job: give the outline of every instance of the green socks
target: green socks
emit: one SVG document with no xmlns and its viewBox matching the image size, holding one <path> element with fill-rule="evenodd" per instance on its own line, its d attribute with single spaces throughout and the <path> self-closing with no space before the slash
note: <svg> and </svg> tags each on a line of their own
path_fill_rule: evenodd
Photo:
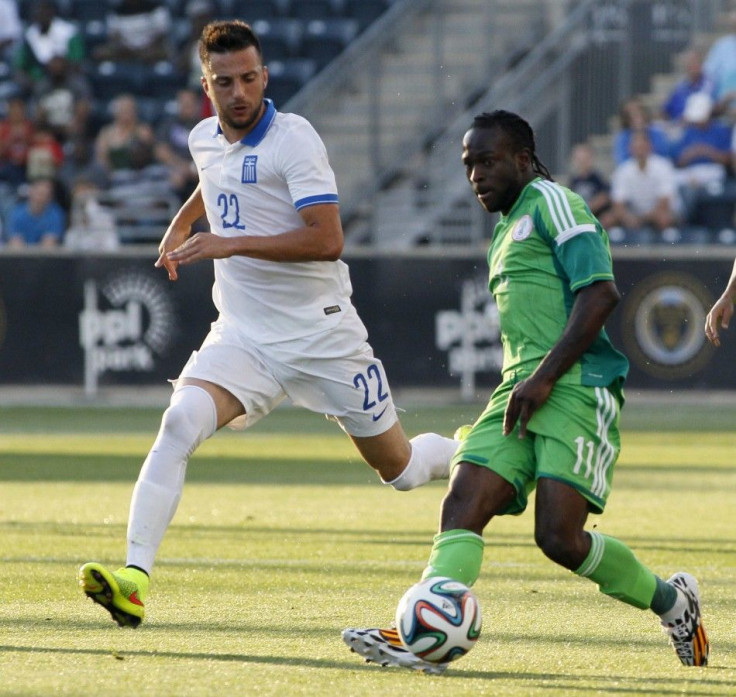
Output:
<svg viewBox="0 0 736 697">
<path fill-rule="evenodd" d="M 590 579 L 598 585 L 601 592 L 640 609 L 651 609 L 658 615 L 664 614 L 673 607 L 677 599 L 677 592 L 675 588 L 661 579 L 639 562 L 633 553 L 625 544 L 614 538 L 593 532 L 589 533 L 591 540 L 591 549 L 584 562 L 574 573 Z M 421 578 L 445 576 L 459 581 L 470 587 L 477 579 L 480 573 L 484 548 L 483 537 L 469 530 L 458 529 L 445 531 L 436 535 L 428 564 Z"/>
<path fill-rule="evenodd" d="M 591 548 L 588 556 L 583 563 L 574 573 L 587 578 L 597 583 L 601 592 L 635 607 L 642 609 L 651 608 L 656 614 L 662 614 L 673 606 L 677 597 L 676 589 L 660 579 L 652 572 L 640 563 L 631 550 L 625 544 L 614 538 L 593 532 L 589 533 L 591 540 Z"/>
<path fill-rule="evenodd" d="M 445 576 L 461 582 L 470 587 L 477 579 L 480 573 L 484 546 L 483 537 L 469 530 L 455 529 L 436 534 L 428 565 L 423 572 L 422 579 L 440 576 Z"/>
</svg>

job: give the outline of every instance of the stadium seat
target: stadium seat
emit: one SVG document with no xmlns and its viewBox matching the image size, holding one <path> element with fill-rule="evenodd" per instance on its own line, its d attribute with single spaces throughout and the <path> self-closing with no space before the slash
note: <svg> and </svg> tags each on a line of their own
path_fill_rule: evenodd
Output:
<svg viewBox="0 0 736 697">
<path fill-rule="evenodd" d="M 7 114 L 7 105 L 6 100 L 21 94 L 20 86 L 14 81 L 10 65 L 4 62 L 0 62 L 0 113 L 4 118 Z"/>
<path fill-rule="evenodd" d="M 18 0 L 18 10 L 19 18 L 25 23 L 30 22 L 33 18 L 32 16 L 34 11 L 33 6 L 34 0 Z"/>
<path fill-rule="evenodd" d="M 724 186 L 715 191 L 705 189 L 700 192 L 696 204 L 692 224 L 704 226 L 710 229 L 719 230 L 725 228 L 730 228 L 734 226 L 734 217 L 736 210 L 736 182 L 728 180 Z"/>
<path fill-rule="evenodd" d="M 186 86 L 187 76 L 176 70 L 171 63 L 165 62 L 160 62 L 155 64 L 152 68 L 148 68 L 139 93 L 142 95 L 166 100 L 174 98 L 178 90 Z"/>
<path fill-rule="evenodd" d="M 142 64 L 122 62 L 104 61 L 92 66 L 89 75 L 93 96 L 98 100 L 104 103 L 123 93 L 140 94 L 147 76 L 147 69 Z"/>
<path fill-rule="evenodd" d="M 314 61 L 306 59 L 294 59 L 286 61 L 276 61 L 269 63 L 269 80 L 265 95 L 271 98 L 279 109 L 295 94 L 300 90 L 317 71 L 317 67 Z"/>
<path fill-rule="evenodd" d="M 98 19 L 90 19 L 92 20 L 79 21 L 80 31 L 84 44 L 86 53 L 89 57 L 96 48 L 106 43 L 108 38 L 106 21 Z"/>
<path fill-rule="evenodd" d="M 165 0 L 159 4 L 167 5 L 169 11 L 172 18 L 183 17 L 186 15 L 186 7 L 189 0 Z"/>
<path fill-rule="evenodd" d="M 147 243 L 158 242 L 181 204 L 169 189 L 164 170 L 159 171 L 158 166 L 152 166 L 143 171 L 130 171 L 117 173 L 123 176 L 98 198 L 100 203 L 108 208 L 114 216 L 119 239 L 123 243 Z"/>
<path fill-rule="evenodd" d="M 279 0 L 248 0 L 248 3 L 236 3 L 237 7 L 235 11 L 240 18 L 252 24 L 254 22 L 259 19 L 265 19 L 270 20 L 282 18 L 286 15 L 284 3 Z"/>
<path fill-rule="evenodd" d="M 344 7 L 344 13 L 345 17 L 356 20 L 359 26 L 359 30 L 362 31 L 368 26 L 379 18 L 383 13 L 387 11 L 391 4 L 390 0 L 346 0 Z"/>
<path fill-rule="evenodd" d="M 356 36 L 358 28 L 357 20 L 349 19 L 335 19 L 331 20 L 313 20 L 308 23 L 302 41 L 301 56 L 316 61 L 319 70 L 336 58 Z"/>
<path fill-rule="evenodd" d="M 109 14 L 112 10 L 113 6 L 110 0 L 71 0 L 69 4 L 70 17 L 75 20 L 81 23 L 85 23 L 96 20 L 104 22 Z"/>
<path fill-rule="evenodd" d="M 341 12 L 339 7 L 334 0 L 292 0 L 288 8 L 289 16 L 303 20 L 310 20 L 319 19 L 326 20 L 341 16 Z"/>
<path fill-rule="evenodd" d="M 215 14 L 218 19 L 241 19 L 251 24 L 257 19 L 275 19 L 285 17 L 286 15 L 284 0 L 216 0 L 215 5 L 216 10 Z"/>
<path fill-rule="evenodd" d="M 174 99 L 163 97 L 142 97 L 138 96 L 136 100 L 139 116 L 141 120 L 155 127 L 158 123 L 170 116 L 176 114 L 176 103 Z"/>
<path fill-rule="evenodd" d="M 299 56 L 303 31 L 302 23 L 298 20 L 290 19 L 278 19 L 276 20 L 256 20 L 252 25 L 260 40 L 264 58 L 267 63 L 272 60 L 286 60 Z"/>
</svg>

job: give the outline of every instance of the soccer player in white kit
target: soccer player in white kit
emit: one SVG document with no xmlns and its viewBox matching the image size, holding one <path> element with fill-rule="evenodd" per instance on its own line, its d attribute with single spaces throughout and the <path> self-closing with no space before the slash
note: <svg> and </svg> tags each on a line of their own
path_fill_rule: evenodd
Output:
<svg viewBox="0 0 736 697">
<path fill-rule="evenodd" d="M 409 441 L 398 420 L 383 366 L 367 342 L 367 332 L 350 299 L 352 290 L 347 266 L 339 259 L 343 245 L 336 184 L 323 143 L 309 122 L 297 115 L 280 113 L 264 95 L 268 80 L 257 35 L 242 21 L 221 21 L 205 26 L 200 41 L 203 87 L 218 115 L 202 120 L 190 133 L 189 146 L 200 177 L 199 185 L 178 212 L 161 241 L 156 267 L 165 268 L 172 282 L 178 280 L 179 266 L 214 258 L 213 300 L 220 314 L 199 350 L 194 352 L 180 374 L 157 437 L 143 465 L 132 497 L 128 527 L 126 566 L 114 572 L 93 561 L 80 567 L 79 582 L 86 595 L 109 611 L 118 625 L 136 627 L 141 623 L 154 558 L 177 507 L 182 491 L 188 458 L 201 443 L 223 426 L 249 427 L 272 410 L 284 399 L 334 418 L 348 434 L 367 463 L 377 471 L 383 481 L 403 491 L 449 475 L 449 463 L 459 443 L 435 434 L 422 434 Z M 211 230 L 191 235 L 191 225 L 205 213 Z"/>
</svg>

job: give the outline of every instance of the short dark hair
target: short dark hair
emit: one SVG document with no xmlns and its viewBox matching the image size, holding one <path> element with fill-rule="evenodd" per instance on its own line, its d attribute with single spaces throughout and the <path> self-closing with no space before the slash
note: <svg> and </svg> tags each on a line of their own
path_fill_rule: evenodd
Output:
<svg viewBox="0 0 736 697">
<path fill-rule="evenodd" d="M 261 57 L 262 55 L 260 40 L 249 24 L 240 20 L 228 20 L 226 21 L 215 21 L 208 24 L 203 28 L 198 47 L 200 60 L 203 66 L 208 66 L 212 52 L 219 54 L 234 52 L 254 46 Z"/>
<path fill-rule="evenodd" d="M 492 112 L 484 112 L 476 116 L 473 121 L 472 128 L 498 128 L 503 131 L 516 151 L 525 149 L 529 151 L 532 163 L 532 170 L 537 174 L 547 179 L 553 180 L 547 168 L 537 157 L 534 132 L 530 124 L 518 114 L 504 110 L 496 110 Z"/>
</svg>

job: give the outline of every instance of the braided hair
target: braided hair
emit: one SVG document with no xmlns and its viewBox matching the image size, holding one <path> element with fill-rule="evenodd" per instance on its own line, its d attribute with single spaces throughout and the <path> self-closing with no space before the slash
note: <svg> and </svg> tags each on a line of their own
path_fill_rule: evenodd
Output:
<svg viewBox="0 0 736 697">
<path fill-rule="evenodd" d="M 507 136 L 516 150 L 528 149 L 531 156 L 532 172 L 552 182 L 553 179 L 548 169 L 539 159 L 535 151 L 535 139 L 533 130 L 526 120 L 514 113 L 503 110 L 496 110 L 492 112 L 484 112 L 476 116 L 473 121 L 473 128 L 500 128 Z"/>
</svg>

